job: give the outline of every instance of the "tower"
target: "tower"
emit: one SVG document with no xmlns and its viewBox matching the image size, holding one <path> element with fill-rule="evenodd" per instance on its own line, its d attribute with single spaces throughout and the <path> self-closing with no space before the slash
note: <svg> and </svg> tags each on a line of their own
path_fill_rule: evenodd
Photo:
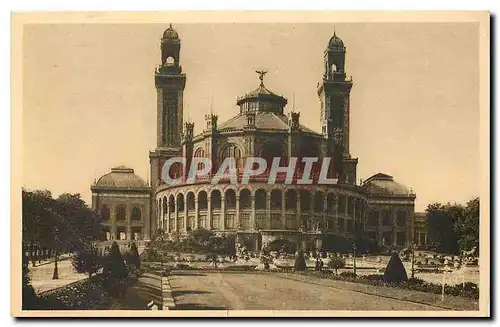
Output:
<svg viewBox="0 0 500 327">
<path fill-rule="evenodd" d="M 350 100 L 350 92 L 353 84 L 351 79 L 347 80 L 345 70 L 345 61 L 346 49 L 343 42 L 334 32 L 324 53 L 324 71 L 321 83 L 319 83 L 317 93 L 319 97 L 321 106 L 321 111 L 320 115 L 322 132 L 327 144 L 327 155 L 332 156 L 337 158 L 337 166 L 339 170 L 339 178 L 344 181 L 350 183 L 355 183 L 356 179 L 356 172 L 357 159 L 351 158 L 349 147 Z"/>
<path fill-rule="evenodd" d="M 186 81 L 186 75 L 182 73 L 182 68 L 180 65 L 180 51 L 181 43 L 178 34 L 171 26 L 164 33 L 161 42 L 161 64 L 155 73 L 155 84 L 157 91 L 157 115 L 158 119 L 157 132 L 157 147 L 166 148 L 177 148 L 181 146 L 181 140 L 183 117 L 183 93 Z"/>
<path fill-rule="evenodd" d="M 157 140 L 156 149 L 149 152 L 150 162 L 150 167 L 151 185 L 154 191 L 162 182 L 162 168 L 165 161 L 170 158 L 175 157 L 181 157 L 183 153 L 182 144 L 183 112 L 183 93 L 186 82 L 186 76 L 182 71 L 180 64 L 180 54 L 181 42 L 178 34 L 170 24 L 170 27 L 164 31 L 161 41 L 161 64 L 155 71 L 155 84 L 157 91 Z M 157 217 L 157 209 L 154 203 L 151 207 L 151 230 L 155 231 L 163 217 Z"/>
</svg>

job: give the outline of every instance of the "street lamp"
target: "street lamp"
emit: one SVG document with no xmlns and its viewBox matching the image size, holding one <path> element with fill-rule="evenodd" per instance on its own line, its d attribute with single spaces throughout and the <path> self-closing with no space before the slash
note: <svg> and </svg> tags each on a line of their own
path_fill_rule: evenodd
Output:
<svg viewBox="0 0 500 327">
<path fill-rule="evenodd" d="M 59 231 L 57 225 L 55 228 L 55 244 L 54 248 L 55 254 L 54 266 L 53 275 L 52 279 L 58 279 L 58 249 L 59 235 Z"/>
<path fill-rule="evenodd" d="M 415 275 L 414 262 L 415 264 L 415 249 L 416 245 L 414 241 L 413 240 L 410 244 L 411 252 L 412 256 L 411 261 L 411 278 L 414 279 Z"/>
<path fill-rule="evenodd" d="M 352 247 L 353 251 L 353 270 L 355 276 L 356 274 L 356 249 L 357 251 L 356 243 L 353 243 Z"/>
</svg>

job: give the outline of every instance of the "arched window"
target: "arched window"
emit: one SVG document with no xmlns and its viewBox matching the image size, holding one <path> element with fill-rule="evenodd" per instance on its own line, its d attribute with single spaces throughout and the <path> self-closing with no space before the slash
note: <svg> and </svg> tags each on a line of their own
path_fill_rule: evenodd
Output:
<svg viewBox="0 0 500 327">
<path fill-rule="evenodd" d="M 207 193 L 204 191 L 200 191 L 200 192 L 198 195 L 198 202 L 199 210 L 207 210 L 208 204 L 207 197 Z"/>
<path fill-rule="evenodd" d="M 205 151 L 201 148 L 199 148 L 195 151 L 194 156 L 194 157 L 198 158 L 202 158 L 205 157 Z M 202 170 L 204 168 L 204 164 L 201 162 L 200 161 L 197 165 L 197 169 L 200 170 Z"/>
<path fill-rule="evenodd" d="M 369 212 L 367 221 L 367 225 L 372 226 L 377 226 L 378 224 L 379 216 L 379 212 L 374 210 Z"/>
<path fill-rule="evenodd" d="M 330 193 L 328 193 L 327 198 L 327 211 L 328 213 L 332 213 L 334 212 L 334 208 L 335 204 L 334 194 Z"/>
<path fill-rule="evenodd" d="M 382 213 L 382 224 L 385 226 L 389 226 L 393 225 L 393 220 L 391 214 L 389 210 L 384 210 Z"/>
<path fill-rule="evenodd" d="M 260 151 L 260 157 L 267 161 L 267 170 L 270 170 L 272 163 L 274 158 L 277 157 L 281 158 L 280 164 L 284 162 L 286 159 L 286 152 L 283 145 L 277 142 L 271 141 L 267 141 L 269 142 L 264 143 Z"/>
<path fill-rule="evenodd" d="M 181 193 L 180 192 L 177 196 L 177 211 L 180 212 L 184 212 L 184 195 Z"/>
<path fill-rule="evenodd" d="M 307 191 L 300 191 L 300 197 L 301 211 L 309 211 L 311 208 L 311 193 Z"/>
<path fill-rule="evenodd" d="M 255 209 L 266 209 L 267 207 L 267 197 L 266 192 L 262 189 L 258 189 L 255 194 Z"/>
<path fill-rule="evenodd" d="M 406 226 L 407 219 L 406 218 L 406 211 L 402 210 L 398 210 L 396 215 L 397 225 L 397 226 L 402 227 Z"/>
<path fill-rule="evenodd" d="M 173 195 L 170 195 L 168 205 L 169 203 L 169 209 L 170 213 L 172 213 L 176 211 L 175 208 L 175 199 Z"/>
<path fill-rule="evenodd" d="M 118 206 L 116 210 L 116 220 L 118 221 L 122 221 L 126 220 L 126 210 L 125 206 Z"/>
<path fill-rule="evenodd" d="M 232 189 L 228 189 L 225 193 L 225 209 L 232 209 L 236 208 L 236 195 L 234 190 Z"/>
<path fill-rule="evenodd" d="M 239 147 L 235 144 L 228 144 L 224 149 L 222 153 L 222 157 L 220 161 L 221 164 L 224 160 L 224 159 L 230 157 L 235 159 L 235 164 L 237 169 L 241 168 L 243 167 L 242 158 L 242 152 Z"/>
<path fill-rule="evenodd" d="M 169 65 L 173 65 L 175 64 L 175 60 L 174 58 L 170 56 L 170 58 L 169 56 L 166 60 L 166 64 Z"/>
<path fill-rule="evenodd" d="M 333 65 L 332 63 L 331 68 L 332 73 L 337 72 L 337 67 L 334 63 Z"/>
<path fill-rule="evenodd" d="M 211 194 L 211 208 L 214 209 L 221 209 L 221 195 L 220 191 L 216 190 L 213 190 Z"/>
<path fill-rule="evenodd" d="M 195 210 L 195 197 L 193 192 L 189 192 L 187 195 L 187 207 L 188 211 Z"/>
<path fill-rule="evenodd" d="M 103 205 L 101 208 L 101 216 L 102 220 L 109 220 L 110 216 L 110 210 L 108 206 L 107 205 Z"/>
<path fill-rule="evenodd" d="M 240 192 L 240 209 L 247 209 L 251 208 L 251 194 L 249 190 L 247 189 L 242 189 Z"/>
<path fill-rule="evenodd" d="M 341 214 L 345 214 L 346 210 L 346 196 L 344 195 L 339 195 L 338 202 L 338 213 Z"/>
<path fill-rule="evenodd" d="M 324 210 L 324 194 L 321 192 L 317 192 L 314 197 L 315 204 L 315 208 L 314 209 L 316 213 L 322 213 Z"/>
<path fill-rule="evenodd" d="M 272 190 L 271 193 L 271 209 L 281 209 L 282 203 L 282 194 L 281 190 Z"/>
<path fill-rule="evenodd" d="M 133 207 L 131 215 L 131 220 L 134 221 L 140 221 L 142 217 L 141 207 Z"/>
<path fill-rule="evenodd" d="M 285 204 L 286 210 L 296 210 L 297 208 L 297 194 L 295 190 L 288 190 L 286 191 L 285 200 Z"/>
</svg>

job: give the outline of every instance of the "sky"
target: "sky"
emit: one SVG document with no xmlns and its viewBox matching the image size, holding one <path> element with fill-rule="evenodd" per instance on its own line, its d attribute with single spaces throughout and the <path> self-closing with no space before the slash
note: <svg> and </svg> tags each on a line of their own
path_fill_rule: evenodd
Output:
<svg viewBox="0 0 500 327">
<path fill-rule="evenodd" d="M 237 114 L 236 98 L 256 88 L 259 82 L 255 69 L 266 69 L 265 86 L 289 99 L 285 112 L 291 111 L 294 96 L 301 123 L 320 132 L 320 103 L 315 89 L 323 74 L 323 53 L 334 30 L 347 47 L 346 72 L 355 82 L 351 92 L 350 153 L 358 159 L 358 181 L 379 172 L 387 173 L 416 192 L 416 211 L 422 211 L 432 202 L 465 202 L 479 194 L 479 26 L 475 23 L 326 23 L 228 24 L 174 24 L 182 41 L 180 61 L 187 78 L 184 100 L 185 116 L 195 123 L 195 133 L 200 132 L 205 124 L 204 115 L 212 108 L 222 122 Z M 33 24 L 25 26 L 23 48 L 23 186 L 29 189 L 49 189 L 55 197 L 62 192 L 79 193 L 90 204 L 92 182 L 115 166 L 126 165 L 148 180 L 149 163 L 148 152 L 156 147 L 156 91 L 154 83 L 154 70 L 160 63 L 160 37 L 169 24 L 162 24 Z"/>
</svg>

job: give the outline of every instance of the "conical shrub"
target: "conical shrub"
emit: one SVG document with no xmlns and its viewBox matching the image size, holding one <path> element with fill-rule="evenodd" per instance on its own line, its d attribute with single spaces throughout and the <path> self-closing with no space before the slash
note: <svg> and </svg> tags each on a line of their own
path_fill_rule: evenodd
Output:
<svg viewBox="0 0 500 327">
<path fill-rule="evenodd" d="M 304 258 L 304 254 L 302 250 L 299 250 L 297 255 L 295 259 L 294 268 L 295 271 L 303 271 L 307 270 L 307 268 L 306 263 Z"/>
<path fill-rule="evenodd" d="M 390 259 L 385 270 L 384 277 L 385 282 L 389 283 L 394 282 L 407 281 L 407 274 L 403 264 L 397 253 L 393 252 L 391 255 Z"/>
</svg>

